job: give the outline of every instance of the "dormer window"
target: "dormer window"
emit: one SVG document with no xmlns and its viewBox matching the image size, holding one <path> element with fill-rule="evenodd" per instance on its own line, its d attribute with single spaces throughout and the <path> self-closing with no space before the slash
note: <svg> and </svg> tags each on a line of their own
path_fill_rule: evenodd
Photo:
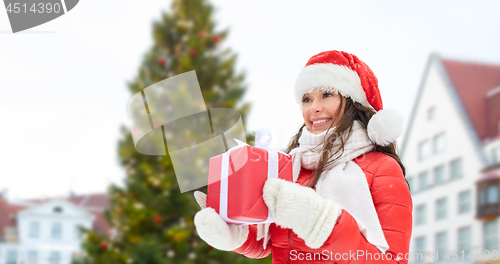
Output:
<svg viewBox="0 0 500 264">
<path fill-rule="evenodd" d="M 58 207 L 54 207 L 54 210 L 53 208 L 54 213 L 62 213 L 63 211 L 61 207 L 57 206 Z"/>
</svg>

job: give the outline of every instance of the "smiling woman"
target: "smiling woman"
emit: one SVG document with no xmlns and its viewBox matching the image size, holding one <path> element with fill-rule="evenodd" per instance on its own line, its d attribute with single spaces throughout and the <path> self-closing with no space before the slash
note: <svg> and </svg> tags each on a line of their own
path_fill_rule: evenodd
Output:
<svg viewBox="0 0 500 264">
<path fill-rule="evenodd" d="M 396 152 L 395 141 L 402 132 L 402 116 L 397 111 L 383 108 L 377 79 L 369 67 L 354 55 L 340 51 L 328 51 L 317 54 L 310 59 L 296 80 L 295 97 L 302 110 L 304 124 L 292 139 L 286 152 L 293 156 L 293 183 L 278 179 L 267 180 L 263 190 L 264 199 L 276 222 L 264 227 L 249 226 L 247 241 L 234 251 L 253 258 L 259 258 L 273 252 L 273 263 L 286 263 L 290 260 L 301 261 L 297 256 L 310 256 L 329 251 L 347 255 L 351 252 L 366 251 L 357 261 L 366 262 L 368 255 L 383 254 L 389 258 L 370 260 L 379 263 L 408 263 L 402 256 L 408 254 L 412 223 L 412 202 L 405 176 L 405 169 Z M 331 259 L 312 259 L 307 263 L 332 263 Z M 336 259 L 335 263 L 349 263 L 352 259 Z M 262 236 L 264 241 L 258 241 Z"/>
<path fill-rule="evenodd" d="M 300 73 L 295 85 L 295 97 L 301 108 L 304 123 L 292 139 L 286 152 L 292 156 L 293 170 L 293 182 L 277 179 L 267 179 L 263 189 L 263 198 L 275 222 L 270 224 L 242 225 L 226 224 L 212 208 L 206 208 L 197 213 L 194 220 L 199 236 L 213 246 L 222 250 L 231 250 L 252 258 L 264 258 L 272 252 L 273 263 L 333 263 L 331 258 L 313 258 L 327 252 L 334 252 L 343 258 L 335 258 L 335 263 L 371 262 L 382 263 L 408 263 L 402 256 L 408 253 L 412 227 L 412 201 L 405 177 L 405 169 L 396 152 L 395 141 L 402 132 L 402 116 L 396 111 L 383 108 L 376 77 L 369 67 L 354 55 L 340 51 L 326 51 L 313 56 Z M 196 201 L 202 201 L 205 196 L 195 192 Z M 353 258 L 344 258 L 360 251 L 364 253 Z M 383 254 L 384 258 L 369 259 L 371 256 Z"/>
<path fill-rule="evenodd" d="M 342 96 L 334 91 L 328 92 L 316 91 L 311 93 L 305 94 L 302 100 L 302 112 L 305 124 L 308 130 L 313 134 L 317 134 L 337 125 L 338 121 L 342 118 L 344 108 Z"/>
</svg>

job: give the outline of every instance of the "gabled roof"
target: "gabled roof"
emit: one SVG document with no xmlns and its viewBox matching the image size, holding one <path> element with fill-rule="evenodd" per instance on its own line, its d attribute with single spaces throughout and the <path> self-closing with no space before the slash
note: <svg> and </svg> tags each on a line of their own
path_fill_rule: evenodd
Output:
<svg viewBox="0 0 500 264">
<path fill-rule="evenodd" d="M 93 230 L 94 230 L 99 233 L 103 234 L 107 236 L 111 236 L 111 229 L 105 217 L 104 212 L 94 211 L 92 211 L 88 212 L 92 214 L 96 217 L 93 223 Z"/>
<path fill-rule="evenodd" d="M 37 204 L 18 212 L 18 216 L 23 215 L 29 215 L 34 213 L 37 214 L 40 212 L 40 208 L 50 206 L 52 210 L 52 206 L 57 205 L 62 205 L 77 212 L 82 216 L 92 216 L 92 214 L 88 212 L 89 211 L 82 207 L 79 207 L 73 203 L 72 203 L 66 199 L 62 198 L 55 198 L 51 200 L 49 200 L 44 203 Z M 45 214 L 45 212 L 42 213 Z"/>
<path fill-rule="evenodd" d="M 109 207 L 109 195 L 107 194 L 93 194 L 89 195 L 81 195 L 68 197 L 67 199 L 71 202 L 79 206 L 89 208 L 100 208 L 104 209 Z"/>
<path fill-rule="evenodd" d="M 467 127 L 467 131 L 473 142 L 476 150 L 482 161 L 487 164 L 487 159 L 481 149 L 481 143 L 493 138 L 499 136 L 500 106 L 500 71 L 500 65 L 494 65 L 460 61 L 442 58 L 436 54 L 431 54 L 427 63 L 408 124 L 408 126 L 401 150 L 403 156 L 408 139 L 408 136 L 411 131 L 414 118 L 419 106 L 422 94 L 431 64 L 435 63 L 444 80 L 446 87 L 450 93 L 451 98 L 457 108 Z"/>
<path fill-rule="evenodd" d="M 479 139 L 482 143 L 486 140 L 498 137 L 499 133 L 500 109 L 500 92 L 490 93 L 496 88 L 500 87 L 500 65 L 485 64 L 472 62 L 468 62 L 446 59 L 441 59 L 442 64 L 455 90 L 461 101 Z"/>
<path fill-rule="evenodd" d="M 103 210 L 109 207 L 109 195 L 105 193 L 101 193 L 97 194 L 92 194 L 78 195 L 66 197 L 62 198 L 72 203 L 77 206 L 86 208 L 91 209 Z M 44 203 L 55 198 L 46 198 L 44 199 L 31 199 L 26 201 L 39 204 Z"/>
</svg>

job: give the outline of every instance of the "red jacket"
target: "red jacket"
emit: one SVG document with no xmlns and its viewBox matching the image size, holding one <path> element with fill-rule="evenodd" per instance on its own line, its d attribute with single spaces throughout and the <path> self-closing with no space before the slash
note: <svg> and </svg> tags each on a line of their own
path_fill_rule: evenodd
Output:
<svg viewBox="0 0 500 264">
<path fill-rule="evenodd" d="M 245 243 L 234 251 L 251 258 L 263 258 L 272 253 L 273 264 L 306 263 L 310 264 L 323 263 L 408 263 L 409 253 L 409 246 L 412 228 L 412 200 L 403 173 L 397 161 L 387 155 L 373 151 L 353 160 L 365 173 L 377 214 L 389 248 L 383 255 L 378 248 L 368 242 L 360 232 L 355 219 L 346 211 L 342 209 L 342 213 L 328 238 L 322 247 L 313 249 L 306 246 L 304 240 L 298 237 L 291 229 L 282 228 L 274 223 L 269 226 L 270 239 L 265 250 L 263 246 L 263 239 L 256 241 L 257 231 L 256 225 L 249 225 L 249 235 Z M 302 169 L 296 183 L 306 185 L 312 171 Z"/>
</svg>

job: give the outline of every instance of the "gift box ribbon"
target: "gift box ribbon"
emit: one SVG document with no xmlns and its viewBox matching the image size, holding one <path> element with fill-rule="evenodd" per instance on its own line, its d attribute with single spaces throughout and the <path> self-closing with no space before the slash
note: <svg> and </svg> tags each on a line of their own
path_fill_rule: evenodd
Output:
<svg viewBox="0 0 500 264">
<path fill-rule="evenodd" d="M 230 149 L 222 155 L 221 174 L 221 181 L 220 202 L 219 215 L 227 222 L 237 224 L 257 224 L 270 223 L 275 222 L 269 210 L 268 211 L 268 217 L 265 221 L 248 223 L 249 222 L 235 220 L 228 218 L 227 212 L 228 208 L 228 177 L 229 159 L 231 151 L 249 145 L 239 140 L 234 139 L 238 145 Z M 290 155 L 283 152 L 270 149 L 269 148 L 272 138 L 268 129 L 266 128 L 262 128 L 256 131 L 256 147 L 262 148 L 267 150 L 268 154 L 268 179 L 278 179 L 278 166 L 279 162 L 278 152 L 288 156 Z M 264 136 L 268 136 L 267 140 L 263 141 Z"/>
</svg>

